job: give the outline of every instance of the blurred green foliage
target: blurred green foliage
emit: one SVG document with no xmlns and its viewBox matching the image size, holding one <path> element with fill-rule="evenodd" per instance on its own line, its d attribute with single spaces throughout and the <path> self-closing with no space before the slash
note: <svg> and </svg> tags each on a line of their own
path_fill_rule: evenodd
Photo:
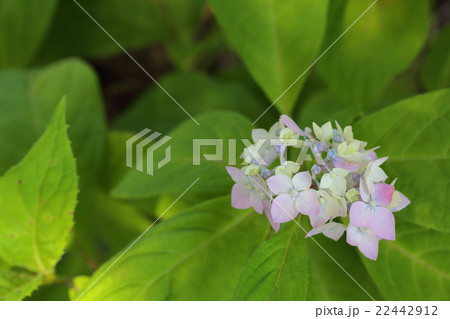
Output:
<svg viewBox="0 0 450 319">
<path fill-rule="evenodd" d="M 262 215 L 231 208 L 229 195 L 232 183 L 224 168 L 226 162 L 201 161 L 201 166 L 192 166 L 192 138 L 237 139 L 238 152 L 230 155 L 225 144 L 225 157 L 238 158 L 244 146 L 239 139 L 250 138 L 252 127 L 269 127 L 282 112 L 291 115 L 302 126 L 337 120 L 341 125 L 354 124 L 356 138 L 368 141 L 370 147 L 381 146 L 380 154 L 391 156 L 385 168 L 413 203 L 397 216 L 397 240 L 381 244 L 378 262 L 368 261 L 341 240 L 335 243 L 317 236 L 317 240 L 376 300 L 425 300 L 450 298 L 449 230 L 450 130 L 450 72 L 449 27 L 442 0 L 405 0 L 295 0 L 0 0 L 0 174 L 0 272 L 0 300 L 77 300 L 173 300 L 366 300 L 370 298 L 292 221 L 275 234 Z M 171 136 L 172 161 L 152 177 L 125 166 L 125 141 L 145 127 Z M 117 263 L 113 263 L 154 221 L 158 221 Z M 171 208 L 171 204 L 197 178 L 201 179 Z M 201 125 L 197 125 L 171 99 L 176 99 Z M 140 66 L 153 76 L 167 93 L 149 79 Z M 65 95 L 65 107 L 55 108 Z"/>
</svg>

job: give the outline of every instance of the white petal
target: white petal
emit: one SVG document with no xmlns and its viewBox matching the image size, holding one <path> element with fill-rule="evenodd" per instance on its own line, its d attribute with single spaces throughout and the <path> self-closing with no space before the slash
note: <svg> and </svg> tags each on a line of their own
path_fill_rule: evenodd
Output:
<svg viewBox="0 0 450 319">
<path fill-rule="evenodd" d="M 330 190 L 337 195 L 342 196 L 346 195 L 345 194 L 346 188 L 347 186 L 345 178 L 341 176 L 336 176 L 332 181 L 331 185 L 330 186 Z"/>
<path fill-rule="evenodd" d="M 373 162 L 373 166 L 376 166 L 377 167 L 384 163 L 388 158 L 388 156 L 385 157 L 377 159 Z"/>
<path fill-rule="evenodd" d="M 385 173 L 380 167 L 372 167 L 369 174 L 369 179 L 374 182 L 378 183 L 386 180 L 388 176 Z"/>
<path fill-rule="evenodd" d="M 346 177 L 348 175 L 349 171 L 345 169 L 339 168 L 333 168 L 333 170 L 332 170 L 335 174 L 339 176 Z"/>
<path fill-rule="evenodd" d="M 322 138 L 324 141 L 328 141 L 333 135 L 332 126 L 330 122 L 326 122 L 321 128 L 322 134 Z"/>
<path fill-rule="evenodd" d="M 322 133 L 322 131 L 320 127 L 314 122 L 313 123 L 313 129 L 315 134 L 318 139 L 321 139 Z"/>
<path fill-rule="evenodd" d="M 320 188 L 329 188 L 332 182 L 332 180 L 331 176 L 327 173 L 328 174 L 324 174 L 320 182 Z"/>
<path fill-rule="evenodd" d="M 266 130 L 262 129 L 253 129 L 252 132 L 252 138 L 255 143 L 259 141 L 261 139 L 267 139 L 268 137 L 268 132 Z"/>
</svg>

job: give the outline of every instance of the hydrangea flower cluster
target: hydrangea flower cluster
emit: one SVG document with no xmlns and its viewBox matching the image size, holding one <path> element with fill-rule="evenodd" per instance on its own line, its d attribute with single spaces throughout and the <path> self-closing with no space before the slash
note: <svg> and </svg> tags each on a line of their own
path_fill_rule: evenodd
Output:
<svg viewBox="0 0 450 319">
<path fill-rule="evenodd" d="M 303 130 L 288 116 L 282 115 L 279 121 L 272 126 L 269 131 L 262 129 L 253 129 L 252 134 L 253 144 L 245 148 L 241 157 L 244 161 L 241 169 L 229 165 L 226 169 L 236 184 L 232 187 L 232 206 L 239 209 L 246 209 L 251 207 L 260 214 L 264 212 L 273 228 L 278 231 L 281 223 L 289 222 L 300 214 L 307 215 L 313 228 L 306 236 L 306 238 L 320 233 L 336 241 L 346 232 L 347 243 L 358 248 L 368 258 L 376 260 L 378 253 L 378 242 L 382 239 L 395 241 L 395 221 L 393 213 L 398 211 L 410 204 L 409 200 L 394 187 L 395 179 L 391 184 L 385 183 L 388 177 L 381 166 L 389 157 L 378 158 L 375 152 L 376 148 L 366 150 L 367 143 L 353 138 L 352 126 L 346 126 L 343 130 L 337 122 L 334 129 L 329 121 L 320 127 L 314 123 L 312 129 L 307 127 Z M 300 156 L 295 160 L 288 160 L 287 149 L 296 149 Z"/>
</svg>

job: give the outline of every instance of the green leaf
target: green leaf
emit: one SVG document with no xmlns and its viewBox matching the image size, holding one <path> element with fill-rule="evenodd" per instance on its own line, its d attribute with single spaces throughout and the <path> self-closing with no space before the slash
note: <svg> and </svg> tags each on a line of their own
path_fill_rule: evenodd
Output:
<svg viewBox="0 0 450 319">
<path fill-rule="evenodd" d="M 321 301 L 356 300 L 373 300 L 312 240 L 308 240 L 307 245 L 310 264 L 309 263 L 310 276 L 307 300 Z M 382 300 L 377 289 L 366 270 L 355 249 L 347 244 L 344 236 L 337 242 L 324 237 L 323 235 L 315 236 L 316 241 L 363 287 L 375 300 Z"/>
<path fill-rule="evenodd" d="M 65 99 L 58 106 L 51 122 L 42 136 L 19 164 L 10 169 L 0 180 L 0 256 L 7 264 L 48 275 L 61 257 L 67 244 L 67 239 L 73 224 L 73 215 L 78 191 L 75 161 L 66 132 L 65 115 Z"/>
<path fill-rule="evenodd" d="M 127 245 L 133 239 L 140 235 L 151 224 L 151 220 L 145 216 L 143 212 L 137 208 L 133 206 L 114 199 L 97 189 L 94 200 L 91 208 L 91 212 L 94 216 L 94 223 L 96 226 L 95 234 L 96 242 L 100 243 L 104 246 L 101 251 L 103 259 L 105 260 Z"/>
<path fill-rule="evenodd" d="M 157 41 L 162 38 L 162 19 L 161 14 L 155 1 L 143 0 L 78 0 L 77 2 L 125 49 L 135 49 Z M 73 1 L 61 1 L 48 35 L 40 53 L 40 59 L 46 61 L 66 56 L 102 57 L 122 52 L 120 47 Z"/>
<path fill-rule="evenodd" d="M 236 139 L 236 153 L 232 158 L 239 164 L 242 160 L 238 158 L 243 151 L 244 145 L 239 139 L 249 137 L 252 128 L 250 123 L 247 119 L 236 113 L 223 111 L 216 111 L 202 114 L 196 118 L 200 125 L 189 119 L 170 133 L 171 140 L 154 152 L 155 161 L 165 158 L 165 150 L 169 145 L 171 149 L 171 161 L 161 168 L 155 171 L 153 176 L 148 175 L 133 168 L 129 168 L 129 172 L 113 190 L 112 195 L 118 198 L 143 198 L 163 194 L 180 194 L 199 177 L 200 181 L 190 190 L 190 194 L 200 194 L 209 196 L 229 193 L 233 182 L 226 171 L 225 167 L 229 162 L 229 139 Z M 223 140 L 223 159 L 218 161 L 206 161 L 202 154 L 215 154 L 216 150 L 214 146 L 201 146 L 201 154 L 200 165 L 193 165 L 193 139 L 218 139 Z M 146 159 L 142 162 L 146 164 Z"/>
<path fill-rule="evenodd" d="M 377 261 L 372 261 L 361 256 L 367 269 L 386 300 L 450 300 L 450 261 L 448 257 L 450 252 L 449 242 L 450 238 L 449 234 L 423 228 L 407 222 L 402 222 L 396 224 L 396 241 L 380 241 L 379 254 Z"/>
<path fill-rule="evenodd" d="M 73 145 L 73 151 L 76 157 L 82 185 L 92 181 L 98 171 L 103 154 L 105 127 L 103 109 L 103 104 L 96 75 L 88 65 L 77 59 L 69 59 L 34 72 L 8 71 L 0 72 L 0 111 L 2 115 L 0 119 L 0 146 L 2 150 L 0 154 L 0 173 L 4 172 L 23 157 L 39 136 L 43 133 L 45 126 L 50 120 L 56 105 L 64 94 L 67 98 L 67 121 L 70 126 L 68 133 Z"/>
<path fill-rule="evenodd" d="M 123 146 L 126 145 L 126 141 L 134 136 L 134 133 L 126 131 L 109 131 L 106 137 L 106 141 L 105 154 L 101 172 L 100 175 L 101 181 L 101 185 L 105 190 L 110 191 L 112 187 L 118 183 L 128 172 L 128 168 L 123 164 L 126 163 L 126 148 Z"/>
<path fill-rule="evenodd" d="M 251 92 L 239 83 L 218 78 L 207 76 L 203 74 L 191 72 L 192 73 L 175 73 L 167 75 L 161 79 L 161 85 L 194 116 L 206 111 L 215 110 L 227 110 L 240 112 L 244 115 L 252 119 L 258 117 L 264 110 L 265 103 Z M 152 87 L 135 101 L 130 107 L 116 122 L 114 128 L 139 131 L 146 127 L 157 131 L 166 133 L 183 121 L 187 119 L 186 115 L 170 98 L 167 94 L 158 87 Z"/>
<path fill-rule="evenodd" d="M 212 18 L 207 13 L 206 0 L 192 0 L 188 1 L 182 0 L 166 0 L 158 3 L 163 17 L 163 22 L 167 35 L 163 40 L 168 54 L 172 61 L 179 69 L 186 70 L 198 69 L 199 65 L 206 66 L 216 58 L 215 52 L 223 46 L 223 37 L 216 25 L 210 23 Z"/>
<path fill-rule="evenodd" d="M 20 0 L 0 0 L 0 68 L 7 67 L 22 67 L 30 63 L 41 44 L 46 34 L 58 2 L 58 0 L 42 0 L 38 1 Z"/>
<path fill-rule="evenodd" d="M 447 44 L 450 42 L 450 24 L 444 30 L 442 30 L 433 42 L 427 57 L 425 63 L 422 75 L 422 81 L 427 89 L 428 90 L 434 90 L 444 88 L 450 86 L 450 52 Z"/>
<path fill-rule="evenodd" d="M 371 103 L 367 104 L 363 106 L 363 111 L 367 114 L 380 110 L 385 107 L 393 104 L 405 99 L 413 97 L 420 94 L 420 90 L 418 86 L 417 75 L 417 67 L 409 69 L 405 72 L 400 75 L 395 77 L 377 98 Z"/>
<path fill-rule="evenodd" d="M 306 241 L 303 230 L 296 223 L 292 222 L 273 237 L 260 246 L 252 256 L 244 269 L 235 291 L 234 300 L 305 300 L 308 283 L 308 255 L 306 249 Z"/>
<path fill-rule="evenodd" d="M 325 30 L 328 1 L 324 0 L 309 1 L 305 0 L 208 0 L 218 20 L 229 40 L 258 84 L 262 87 L 268 98 L 272 101 L 277 100 L 312 63 L 318 57 L 320 47 Z M 276 104 L 279 110 L 284 113 L 290 113 L 306 77 L 304 75 Z"/>
<path fill-rule="evenodd" d="M 103 266 L 93 275 L 89 284 L 85 284 L 84 287 L 92 286 L 79 300 L 230 300 L 242 269 L 253 251 L 264 239 L 267 233 L 267 218 L 252 211 L 236 211 L 230 207 L 230 196 L 199 204 L 172 218 L 154 226 L 93 285 L 94 281 L 122 254 L 119 253 Z"/>
<path fill-rule="evenodd" d="M 388 160 L 383 167 L 392 180 L 397 177 L 396 187 L 412 201 L 411 205 L 395 215 L 423 226 L 446 232 L 450 230 L 450 211 L 448 207 L 450 190 L 447 185 L 450 178 L 450 141 L 447 137 L 450 133 L 449 127 L 450 115 L 450 89 L 448 89 L 417 96 L 397 103 L 365 118 L 356 124 L 354 128 L 356 138 L 369 142 L 369 146 L 382 146 L 377 152 L 379 156 L 389 156 Z"/>
<path fill-rule="evenodd" d="M 42 274 L 35 274 L 27 272 L 22 272 L 15 270 L 10 270 L 4 269 L 0 267 L 0 301 L 18 301 L 23 299 L 31 294 L 42 282 Z"/>
<path fill-rule="evenodd" d="M 342 126 L 351 124 L 358 114 L 358 106 L 354 105 L 343 107 L 340 104 L 328 91 L 319 91 L 310 97 L 302 106 L 297 117 L 297 123 L 302 127 L 306 126 L 311 127 L 313 122 L 320 125 L 330 121 L 334 124 L 335 120 Z"/>
<path fill-rule="evenodd" d="M 409 1 L 405 0 L 390 1 L 386 0 L 378 0 L 348 31 L 330 50 L 318 63 L 318 68 L 323 78 L 333 93 L 346 105 L 356 103 L 372 103 L 392 79 L 407 68 L 425 43 L 430 21 L 430 1 L 426 0 Z M 329 14 L 329 21 L 328 32 L 324 46 L 327 47 L 341 35 L 374 1 L 370 0 L 351 0 L 344 2 L 336 2 Z"/>
</svg>

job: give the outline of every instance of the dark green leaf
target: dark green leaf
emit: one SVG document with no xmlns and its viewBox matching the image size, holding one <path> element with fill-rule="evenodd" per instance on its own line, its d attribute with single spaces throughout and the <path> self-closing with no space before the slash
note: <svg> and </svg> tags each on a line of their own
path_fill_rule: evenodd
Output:
<svg viewBox="0 0 450 319">
<path fill-rule="evenodd" d="M 366 104 L 374 101 L 386 86 L 396 75 L 405 70 L 416 56 L 424 44 L 429 27 L 430 17 L 429 0 L 410 1 L 406 0 L 391 1 L 387 0 L 379 0 L 349 30 L 330 50 L 318 63 L 319 71 L 332 92 L 345 104 L 361 103 Z M 329 23 L 327 39 L 324 44 L 327 47 L 341 35 L 374 1 L 370 0 L 350 0 L 345 3 L 338 1 L 329 14 Z"/>
<path fill-rule="evenodd" d="M 370 296 L 376 300 L 382 300 L 377 289 L 368 274 L 355 249 L 347 244 L 345 240 L 345 235 L 337 242 L 320 235 L 315 237 L 316 241 L 364 288 L 364 291 L 312 240 L 307 241 L 310 265 L 310 278 L 307 299 L 316 301 L 357 300 L 372 300 Z"/>
<path fill-rule="evenodd" d="M 296 223 L 292 222 L 273 237 L 260 246 L 249 260 L 241 276 L 235 291 L 234 298 L 236 300 L 305 300 L 308 283 L 308 256 L 306 248 L 306 241 L 303 230 Z"/>
<path fill-rule="evenodd" d="M 198 205 L 180 214 L 153 227 L 103 276 L 84 294 L 80 300 L 230 300 L 242 269 L 253 251 L 266 236 L 268 223 L 265 217 L 252 211 L 236 211 L 230 207 L 230 197 L 228 196 Z M 89 287 L 122 253 L 118 254 L 101 267 L 84 287 Z"/>
<path fill-rule="evenodd" d="M 197 115 L 203 112 L 213 110 L 232 110 L 240 112 L 250 118 L 255 118 L 261 114 L 264 110 L 264 102 L 257 98 L 248 90 L 240 84 L 218 78 L 211 77 L 198 73 L 173 73 L 161 79 L 161 84 L 191 115 Z M 146 127 L 157 131 L 165 133 L 187 119 L 186 115 L 170 98 L 167 94 L 158 87 L 153 87 L 146 92 L 134 103 L 130 107 L 115 123 L 115 128 L 129 130 L 140 131 Z"/>
<path fill-rule="evenodd" d="M 433 42 L 427 57 L 425 63 L 422 75 L 422 81 L 428 90 L 434 90 L 444 88 L 450 86 L 450 52 L 449 48 L 450 38 L 450 25 L 448 25 L 437 37 Z"/>
<path fill-rule="evenodd" d="M 36 52 L 39 48 L 46 34 L 58 2 L 58 0 L 42 0 L 38 1 L 20 0 L 0 0 L 0 67 L 22 67 L 28 64 L 33 58 Z"/>
<path fill-rule="evenodd" d="M 155 1 L 143 0 L 78 0 L 77 2 L 125 49 L 138 48 L 157 41 L 163 37 L 162 18 Z M 75 55 L 89 57 L 98 57 L 115 54 L 121 52 L 121 48 L 73 1 L 61 1 L 57 11 L 48 36 L 40 53 L 40 60 L 48 60 L 66 56 L 71 56 Z"/>
<path fill-rule="evenodd" d="M 272 101 L 277 100 L 312 63 L 318 57 L 320 47 L 325 30 L 328 1 L 324 0 L 311 1 L 307 0 L 208 0 L 218 20 L 229 40 L 258 84 L 262 87 L 268 98 Z M 286 93 L 276 104 L 279 110 L 284 113 L 291 112 L 306 76 L 304 76 L 293 86 Z"/>
<path fill-rule="evenodd" d="M 191 189 L 190 194 L 216 195 L 229 193 L 233 182 L 226 171 L 225 167 L 229 161 L 229 139 L 235 139 L 237 151 L 233 157 L 237 164 L 242 161 L 239 157 L 243 150 L 244 145 L 239 139 L 248 138 L 251 133 L 251 124 L 247 119 L 236 113 L 221 111 L 205 113 L 197 117 L 198 125 L 192 120 L 188 119 L 168 135 L 173 138 L 154 152 L 154 159 L 164 159 L 166 146 L 171 146 L 171 161 L 161 168 L 154 171 L 153 177 L 129 167 L 129 172 L 119 184 L 113 189 L 112 194 L 119 198 L 143 198 L 163 194 L 179 194 L 183 191 L 199 177 L 200 181 Z M 223 140 L 223 159 L 219 161 L 209 161 L 204 159 L 203 154 L 215 154 L 216 150 L 214 146 L 201 147 L 201 158 L 200 165 L 193 165 L 193 139 L 218 139 Z"/>
</svg>

